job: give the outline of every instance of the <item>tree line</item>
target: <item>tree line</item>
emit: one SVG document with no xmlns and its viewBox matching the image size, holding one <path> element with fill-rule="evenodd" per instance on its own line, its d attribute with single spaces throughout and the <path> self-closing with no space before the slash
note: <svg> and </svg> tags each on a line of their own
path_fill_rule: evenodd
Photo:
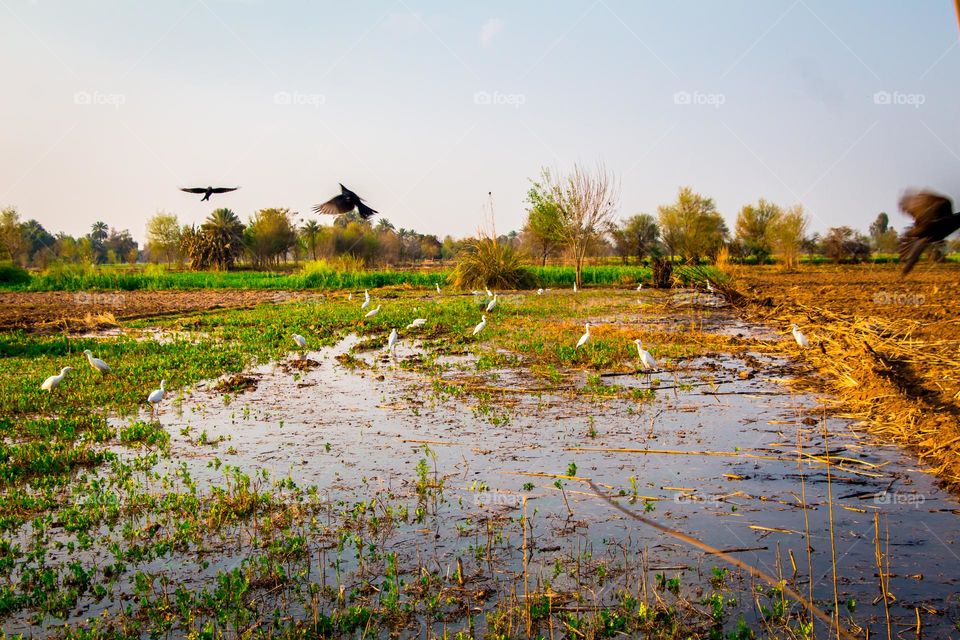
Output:
<svg viewBox="0 0 960 640">
<path fill-rule="evenodd" d="M 616 220 L 614 216 L 620 194 L 616 177 L 601 165 L 591 169 L 577 165 L 566 175 L 546 168 L 531 183 L 526 199 L 527 217 L 522 229 L 493 239 L 536 262 L 572 260 L 578 271 L 587 257 L 615 257 L 626 263 L 666 257 L 692 263 L 715 259 L 722 251 L 725 260 L 750 264 L 777 261 L 794 268 L 802 254 L 819 254 L 837 262 L 868 260 L 873 253 L 896 253 L 900 237 L 884 212 L 879 213 L 866 234 L 846 226 L 831 228 L 824 234 L 808 233 L 809 219 L 801 205 L 783 206 L 762 198 L 741 208 L 731 232 L 713 199 L 681 186 L 674 202 L 658 206 L 656 214 L 640 213 Z M 15 207 L 0 210 L 0 259 L 40 269 L 53 262 L 95 264 L 151 262 L 184 265 L 194 269 L 230 269 L 242 264 L 260 269 L 274 269 L 292 261 L 329 259 L 347 255 L 364 265 L 374 267 L 453 259 L 473 241 L 420 233 L 411 229 L 397 228 L 382 216 L 374 224 L 353 213 L 338 216 L 329 224 L 321 224 L 314 218 L 298 224 L 293 213 L 283 207 L 258 210 L 245 223 L 231 209 L 217 208 L 198 226 L 182 225 L 174 213 L 157 212 L 146 224 L 146 242 L 141 248 L 127 229 L 116 229 L 98 220 L 88 234 L 76 237 L 63 233 L 52 234 L 33 218 L 22 222 Z M 934 248 L 933 257 L 941 257 L 957 245 L 942 244 Z"/>
</svg>

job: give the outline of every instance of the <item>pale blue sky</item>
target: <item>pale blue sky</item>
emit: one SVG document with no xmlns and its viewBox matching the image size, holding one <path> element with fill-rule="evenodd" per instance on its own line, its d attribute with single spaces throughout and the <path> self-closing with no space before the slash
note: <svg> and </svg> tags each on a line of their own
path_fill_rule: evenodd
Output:
<svg viewBox="0 0 960 640">
<path fill-rule="evenodd" d="M 85 232 L 95 218 L 143 237 L 144 221 L 159 209 L 177 213 L 184 222 L 199 222 L 216 206 L 228 206 L 245 219 L 258 208 L 283 205 L 311 218 L 310 206 L 335 194 L 340 181 L 355 189 L 397 226 L 459 236 L 476 232 L 490 190 L 494 195 L 498 232 L 522 225 L 527 184 L 543 164 L 568 169 L 575 162 L 603 161 L 622 178 L 621 215 L 655 211 L 685 184 L 714 199 L 731 225 L 741 205 L 759 198 L 806 205 L 816 231 L 844 223 L 864 230 L 879 210 L 887 210 L 898 229 L 906 223 L 895 208 L 904 186 L 931 186 L 960 199 L 960 33 L 951 0 L 812 0 L 645 2 L 619 0 L 467 3 L 409 0 L 362 2 L 223 0 L 0 0 L 0 205 L 15 204 L 24 218 L 36 218 L 53 231 Z M 242 190 L 207 203 L 178 191 L 178 186 L 241 185 Z"/>
</svg>

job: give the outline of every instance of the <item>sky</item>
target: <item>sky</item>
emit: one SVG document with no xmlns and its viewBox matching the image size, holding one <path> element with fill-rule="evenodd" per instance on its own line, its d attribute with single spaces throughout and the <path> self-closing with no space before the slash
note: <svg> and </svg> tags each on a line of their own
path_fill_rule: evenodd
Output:
<svg viewBox="0 0 960 640">
<path fill-rule="evenodd" d="M 288 207 L 301 221 L 315 217 L 310 207 L 337 194 L 339 181 L 356 191 L 396 226 L 460 238 L 484 227 L 490 192 L 498 234 L 523 226 L 526 190 L 544 165 L 562 171 L 603 162 L 621 181 L 620 216 L 654 213 L 685 185 L 713 198 L 732 229 L 739 208 L 762 197 L 786 206 L 803 203 L 815 232 L 843 224 L 864 230 L 880 211 L 887 211 L 895 228 L 906 226 L 896 202 L 904 187 L 930 187 L 960 199 L 960 31 L 952 0 L 698 0 L 662 2 L 627 0 L 454 2 L 402 0 L 343 2 L 276 0 L 0 0 L 0 206 L 15 205 L 23 219 L 35 218 L 52 232 L 85 233 L 96 219 L 143 239 L 146 220 L 158 211 L 175 212 L 183 223 L 199 223 L 217 206 L 227 206 L 245 220 L 261 207 Z M 180 186 L 242 186 L 208 203 L 180 191 Z"/>
</svg>

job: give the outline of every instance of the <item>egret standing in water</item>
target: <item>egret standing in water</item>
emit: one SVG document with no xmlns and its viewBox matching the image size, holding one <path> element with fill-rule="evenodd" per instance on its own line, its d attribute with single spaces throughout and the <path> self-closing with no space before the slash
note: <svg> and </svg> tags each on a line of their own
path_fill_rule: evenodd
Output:
<svg viewBox="0 0 960 640">
<path fill-rule="evenodd" d="M 361 305 L 361 309 L 364 309 L 368 307 L 371 301 L 369 294 L 367 290 L 365 290 L 364 293 L 364 301 Z"/>
<path fill-rule="evenodd" d="M 494 308 L 496 306 L 498 298 L 496 294 L 493 297 L 487 305 L 486 308 L 486 312 L 491 312 Z"/>
<path fill-rule="evenodd" d="M 578 349 L 582 346 L 586 344 L 590 337 L 590 323 L 588 322 L 584 324 L 586 330 L 577 343 L 575 348 Z"/>
<path fill-rule="evenodd" d="M 793 335 L 798 345 L 802 348 L 806 348 L 809 346 L 809 342 L 806 336 L 801 332 L 796 324 L 791 325 Z"/>
<path fill-rule="evenodd" d="M 88 349 L 83 352 L 86 356 L 90 365 L 102 374 L 106 374 L 111 372 L 111 368 L 102 360 L 93 356 L 92 351 Z"/>
<path fill-rule="evenodd" d="M 395 350 L 398 339 L 398 333 L 395 327 L 391 332 L 388 339 L 387 349 L 390 354 L 393 355 L 395 354 Z"/>
<path fill-rule="evenodd" d="M 161 380 L 160 387 L 150 392 L 147 398 L 152 407 L 152 411 L 156 411 L 159 404 L 165 397 L 165 380 Z"/>
<path fill-rule="evenodd" d="M 366 313 L 364 317 L 367 318 L 371 318 L 375 316 L 379 313 L 381 307 L 379 304 L 377 307 L 370 311 Z"/>
<path fill-rule="evenodd" d="M 486 316 L 482 315 L 481 322 L 476 325 L 473 331 L 472 335 L 476 335 L 482 331 L 486 327 L 487 323 Z"/>
<path fill-rule="evenodd" d="M 65 378 L 66 374 L 73 370 L 72 367 L 67 366 L 62 368 L 59 374 L 51 376 L 45 379 L 41 386 L 41 389 L 51 392 L 57 388 L 61 381 Z"/>
<path fill-rule="evenodd" d="M 646 372 L 657 367 L 656 359 L 647 351 L 643 349 L 642 342 L 639 338 L 634 340 L 642 367 Z"/>
<path fill-rule="evenodd" d="M 643 287 L 643 283 L 639 283 L 636 289 L 637 291 L 641 291 Z"/>
<path fill-rule="evenodd" d="M 494 295 L 487 286 L 485 289 L 486 294 L 488 298 L 493 297 Z"/>
</svg>

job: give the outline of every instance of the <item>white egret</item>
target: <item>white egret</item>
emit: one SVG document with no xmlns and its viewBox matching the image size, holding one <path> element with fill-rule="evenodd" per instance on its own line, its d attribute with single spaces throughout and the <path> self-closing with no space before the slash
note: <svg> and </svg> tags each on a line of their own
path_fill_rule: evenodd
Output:
<svg viewBox="0 0 960 640">
<path fill-rule="evenodd" d="M 406 326 L 406 329 L 411 329 L 420 327 L 427 323 L 427 319 L 423 318 L 416 318 L 411 323 Z"/>
<path fill-rule="evenodd" d="M 305 348 L 307 344 L 306 339 L 302 335 L 298 334 L 294 334 L 291 336 L 293 340 L 300 348 Z"/>
<path fill-rule="evenodd" d="M 494 295 L 492 299 L 489 302 L 486 307 L 486 312 L 490 312 L 493 310 L 496 305 L 498 299 L 497 295 Z"/>
<path fill-rule="evenodd" d="M 481 292 L 480 292 L 476 290 L 472 290 L 471 293 L 472 295 L 476 296 L 480 295 Z"/>
<path fill-rule="evenodd" d="M 161 380 L 160 387 L 161 388 L 151 391 L 147 398 L 149 403 L 152 405 L 152 410 L 156 410 L 158 404 L 164 399 L 165 395 L 165 380 Z"/>
<path fill-rule="evenodd" d="M 102 360 L 93 356 L 92 351 L 88 349 L 83 352 L 86 356 L 90 365 L 102 374 L 106 374 L 111 372 L 111 368 Z"/>
<path fill-rule="evenodd" d="M 577 343 L 576 346 L 577 349 L 586 344 L 590 337 L 590 323 L 588 322 L 584 324 L 586 330 Z"/>
<path fill-rule="evenodd" d="M 41 389 L 51 392 L 57 388 L 57 387 L 64 378 L 66 374 L 73 370 L 72 367 L 67 366 L 62 368 L 59 374 L 51 376 L 45 379 L 41 386 Z"/>
<path fill-rule="evenodd" d="M 387 349 L 393 356 L 395 349 L 398 339 L 398 333 L 395 327 L 391 332 L 388 339 Z"/>
<path fill-rule="evenodd" d="M 494 294 L 492 293 L 488 287 L 485 288 L 485 289 L 487 297 L 493 297 Z"/>
<path fill-rule="evenodd" d="M 540 288 L 536 291 L 537 295 L 541 295 L 544 293 L 544 289 Z"/>
<path fill-rule="evenodd" d="M 647 351 L 643 349 L 642 342 L 639 338 L 634 340 L 643 369 L 648 371 L 657 367 L 656 359 Z"/>
<path fill-rule="evenodd" d="M 441 293 L 441 289 L 439 283 L 435 283 L 436 291 L 438 294 Z"/>
<path fill-rule="evenodd" d="M 639 283 L 636 289 L 637 291 L 641 291 L 643 287 L 643 283 Z"/>
<path fill-rule="evenodd" d="M 574 282 L 573 285 L 573 292 L 576 293 L 578 292 L 578 288 L 576 282 Z"/>
<path fill-rule="evenodd" d="M 371 318 L 375 316 L 379 313 L 381 307 L 379 304 L 377 307 L 366 313 L 364 317 L 367 318 Z"/>
<path fill-rule="evenodd" d="M 706 282 L 706 287 L 708 291 L 708 292 L 713 293 L 714 289 L 710 280 L 708 278 Z"/>
<path fill-rule="evenodd" d="M 796 324 L 791 325 L 793 335 L 798 345 L 802 348 L 806 348 L 809 346 L 809 342 L 806 336 L 801 332 Z"/>
<path fill-rule="evenodd" d="M 352 293 L 349 293 L 348 296 L 348 301 L 352 301 Z"/>
<path fill-rule="evenodd" d="M 364 301 L 361 305 L 361 309 L 364 309 L 368 307 L 371 301 L 368 291 L 364 290 Z"/>
<path fill-rule="evenodd" d="M 472 335 L 476 335 L 482 331 L 486 327 L 487 323 L 486 316 L 482 314 L 482 318 L 481 322 L 476 325 L 473 331 Z"/>
</svg>

